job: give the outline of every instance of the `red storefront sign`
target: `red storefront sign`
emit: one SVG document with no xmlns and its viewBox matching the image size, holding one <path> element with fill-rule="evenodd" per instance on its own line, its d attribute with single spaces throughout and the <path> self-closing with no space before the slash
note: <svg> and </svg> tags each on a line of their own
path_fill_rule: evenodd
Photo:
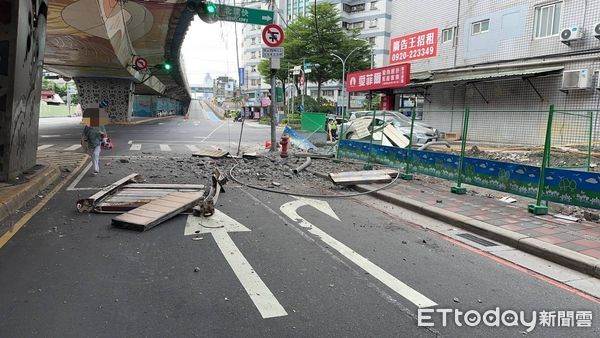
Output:
<svg viewBox="0 0 600 338">
<path fill-rule="evenodd" d="M 433 57 L 437 56 L 438 42 L 438 28 L 428 30 L 415 33 L 409 35 L 392 38 L 390 44 L 390 64 L 405 62 L 415 60 Z"/>
<path fill-rule="evenodd" d="M 406 86 L 410 81 L 410 64 L 399 64 L 380 68 L 372 69 L 350 73 L 347 76 L 347 92 L 357 92 L 391 88 L 398 88 Z"/>
</svg>

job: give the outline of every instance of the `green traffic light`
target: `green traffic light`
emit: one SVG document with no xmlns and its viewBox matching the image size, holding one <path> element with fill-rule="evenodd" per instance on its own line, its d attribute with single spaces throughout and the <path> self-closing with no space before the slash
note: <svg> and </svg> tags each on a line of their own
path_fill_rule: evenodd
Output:
<svg viewBox="0 0 600 338">
<path fill-rule="evenodd" d="M 206 5 L 206 10 L 208 14 L 215 14 L 217 9 L 215 4 L 210 2 L 207 2 Z"/>
</svg>

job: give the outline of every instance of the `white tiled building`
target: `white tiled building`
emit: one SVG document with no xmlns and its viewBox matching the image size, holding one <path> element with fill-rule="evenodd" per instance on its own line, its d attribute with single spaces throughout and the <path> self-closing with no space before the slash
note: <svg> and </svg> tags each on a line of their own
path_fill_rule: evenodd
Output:
<svg viewBox="0 0 600 338">
<path fill-rule="evenodd" d="M 437 55 L 411 61 L 413 82 L 409 87 L 394 91 L 396 108 L 401 107 L 409 96 L 416 96 L 422 104 L 424 121 L 446 131 L 460 132 L 462 112 L 466 106 L 473 111 L 492 110 L 510 110 L 511 112 L 478 113 L 472 120 L 477 127 L 469 128 L 470 138 L 506 142 L 539 144 L 544 135 L 547 114 L 530 112 L 547 111 L 550 103 L 563 110 L 591 110 L 600 108 L 600 93 L 596 90 L 600 65 L 600 1 L 572 0 L 477 0 L 405 0 L 392 2 L 390 38 L 406 36 L 417 32 L 435 29 L 438 33 Z M 569 133 L 580 133 L 585 124 L 573 119 L 563 123 L 554 122 Z M 562 78 L 570 71 L 575 80 L 581 79 L 581 89 L 566 88 Z M 570 32 L 572 36 L 565 41 L 560 41 Z"/>
</svg>

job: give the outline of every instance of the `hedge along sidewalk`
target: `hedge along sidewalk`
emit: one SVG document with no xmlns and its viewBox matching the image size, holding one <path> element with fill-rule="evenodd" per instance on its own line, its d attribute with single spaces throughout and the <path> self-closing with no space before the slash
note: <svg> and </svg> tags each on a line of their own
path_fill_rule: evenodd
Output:
<svg viewBox="0 0 600 338">
<path fill-rule="evenodd" d="M 600 277 L 600 224 L 583 221 L 579 222 L 564 221 L 548 215 L 540 216 L 533 215 L 523 208 L 481 196 L 459 195 L 453 194 L 444 186 L 437 186 L 414 180 L 416 181 L 405 181 L 388 189 L 371 194 L 374 197 L 447 223 L 473 232 L 518 249 L 595 277 Z M 373 185 L 357 185 L 355 190 L 362 191 L 372 190 Z"/>
</svg>

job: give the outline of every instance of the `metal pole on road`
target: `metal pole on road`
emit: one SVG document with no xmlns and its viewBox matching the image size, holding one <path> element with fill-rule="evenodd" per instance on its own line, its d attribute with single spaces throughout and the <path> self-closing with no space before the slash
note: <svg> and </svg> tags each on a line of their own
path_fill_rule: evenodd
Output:
<svg viewBox="0 0 600 338">
<path fill-rule="evenodd" d="M 345 87 L 346 62 L 353 53 L 361 47 L 356 47 L 343 59 L 335 53 L 331 53 L 331 55 L 337 57 L 342 63 L 342 100 L 344 103 L 342 106 L 342 122 L 340 128 L 340 133 L 338 136 L 337 149 L 336 154 L 336 158 L 339 158 L 339 143 L 341 139 L 344 134 L 344 124 L 345 112 L 347 109 L 347 105 L 346 107 L 347 102 L 345 99 L 346 94 Z"/>
</svg>

